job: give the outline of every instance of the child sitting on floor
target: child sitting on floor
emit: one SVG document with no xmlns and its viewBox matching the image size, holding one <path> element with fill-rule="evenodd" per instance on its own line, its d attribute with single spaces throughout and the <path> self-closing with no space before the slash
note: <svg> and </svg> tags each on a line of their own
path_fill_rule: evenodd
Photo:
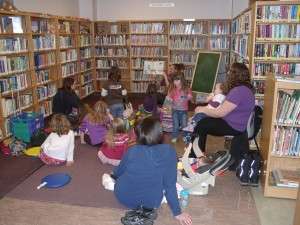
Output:
<svg viewBox="0 0 300 225">
<path fill-rule="evenodd" d="M 80 131 L 81 143 L 84 144 L 86 143 L 95 146 L 95 145 L 99 145 L 103 142 L 107 132 L 108 126 L 108 125 L 113 118 L 112 117 L 109 112 L 108 107 L 106 103 L 102 101 L 97 101 L 93 107 L 94 108 L 87 107 L 88 111 L 87 115 L 84 118 L 80 126 Z"/>
<path fill-rule="evenodd" d="M 69 121 L 65 115 L 61 114 L 54 114 L 51 120 L 50 126 L 52 130 L 51 134 L 47 138 L 41 146 L 41 152 L 39 157 L 45 164 L 50 165 L 60 165 L 64 163 L 68 166 L 73 165 L 74 142 L 75 137 Z"/>
<path fill-rule="evenodd" d="M 112 165 L 115 166 L 119 165 L 120 161 L 127 150 L 130 144 L 128 143 L 132 143 L 133 139 L 135 140 L 135 136 L 131 137 L 129 131 L 127 134 L 125 125 L 124 120 L 123 120 L 119 118 L 115 118 L 112 122 L 112 124 L 110 128 L 109 129 L 104 142 L 101 147 L 98 153 L 98 156 L 102 163 L 107 163 Z"/>
<path fill-rule="evenodd" d="M 139 110 L 143 116 L 143 117 L 152 116 L 156 117 L 158 116 L 158 112 L 157 93 L 157 85 L 154 83 L 150 83 L 148 86 L 146 94 L 146 96 L 144 99 L 143 103 L 139 108 Z"/>
<path fill-rule="evenodd" d="M 215 88 L 214 93 L 212 93 L 207 97 L 206 102 L 208 103 L 207 107 L 212 108 L 216 108 L 224 101 L 226 96 L 223 93 L 222 83 L 217 83 L 215 86 Z M 191 141 L 191 134 L 194 130 L 195 127 L 200 120 L 206 117 L 206 114 L 202 113 L 197 113 L 191 118 L 187 126 L 188 127 L 183 128 L 184 133 L 183 138 L 184 142 L 187 143 Z"/>
</svg>

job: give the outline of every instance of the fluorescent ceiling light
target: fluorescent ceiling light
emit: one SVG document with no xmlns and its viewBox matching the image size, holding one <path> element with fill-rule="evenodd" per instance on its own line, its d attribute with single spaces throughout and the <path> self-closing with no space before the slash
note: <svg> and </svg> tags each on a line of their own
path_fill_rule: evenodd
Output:
<svg viewBox="0 0 300 225">
<path fill-rule="evenodd" d="M 165 3 L 151 3 L 150 2 L 149 7 L 175 7 L 175 3 L 171 2 L 167 2 Z"/>
<path fill-rule="evenodd" d="M 191 18 L 187 19 L 183 19 L 183 21 L 195 21 L 195 19 Z"/>
</svg>

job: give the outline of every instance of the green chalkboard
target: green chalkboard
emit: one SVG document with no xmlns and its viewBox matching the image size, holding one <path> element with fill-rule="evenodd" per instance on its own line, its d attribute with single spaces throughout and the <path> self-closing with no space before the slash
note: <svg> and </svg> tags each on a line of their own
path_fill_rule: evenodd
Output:
<svg viewBox="0 0 300 225">
<path fill-rule="evenodd" d="M 191 85 L 191 88 L 193 92 L 202 93 L 209 93 L 213 92 L 213 90 L 216 80 L 218 70 L 221 57 L 221 53 L 219 52 L 198 52 L 197 56 L 196 65 L 194 69 L 193 77 Z"/>
</svg>

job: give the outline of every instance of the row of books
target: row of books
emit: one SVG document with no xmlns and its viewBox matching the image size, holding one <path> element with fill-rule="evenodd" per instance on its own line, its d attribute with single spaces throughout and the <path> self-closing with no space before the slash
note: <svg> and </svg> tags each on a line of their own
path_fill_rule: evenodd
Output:
<svg viewBox="0 0 300 225">
<path fill-rule="evenodd" d="M 35 71 L 35 73 L 36 83 L 39 84 L 48 83 L 46 82 L 50 81 L 50 70 L 48 69 L 44 69 L 46 70 L 41 70 Z"/>
<path fill-rule="evenodd" d="M 299 187 L 300 179 L 300 171 L 299 169 L 293 170 L 285 170 L 277 168 L 271 171 L 272 176 L 274 181 L 274 185 L 278 187 L 293 188 L 297 188 Z"/>
<path fill-rule="evenodd" d="M 252 82 L 254 89 L 255 94 L 259 94 L 260 95 L 264 94 L 265 86 L 265 82 L 263 81 L 256 81 L 258 80 Z"/>
<path fill-rule="evenodd" d="M 167 31 L 167 25 L 164 23 L 132 23 L 130 27 L 132 33 L 163 33 Z"/>
<path fill-rule="evenodd" d="M 282 39 L 294 39 L 299 40 L 300 38 L 300 24 L 257 24 L 256 33 L 256 37 L 259 38 L 263 38 Z"/>
<path fill-rule="evenodd" d="M 265 76 L 269 73 L 273 73 L 278 76 L 286 75 L 289 76 L 300 76 L 300 64 L 298 63 L 284 63 L 280 64 L 276 63 L 255 63 L 254 66 L 254 70 L 255 76 Z"/>
<path fill-rule="evenodd" d="M 22 37 L 8 37 L 10 38 L 0 39 L 0 53 L 12 53 L 16 52 L 25 51 L 27 50 L 27 39 Z"/>
<path fill-rule="evenodd" d="M 239 54 L 243 57 L 246 58 L 248 53 L 248 36 L 246 35 L 242 35 L 244 36 L 236 36 L 233 38 L 232 39 L 232 50 L 233 50 Z"/>
<path fill-rule="evenodd" d="M 84 35 L 80 35 L 80 46 L 82 47 L 86 46 L 91 45 L 91 36 Z"/>
<path fill-rule="evenodd" d="M 131 52 L 134 57 L 138 56 L 161 57 L 167 56 L 167 52 L 165 48 L 159 47 L 133 47 L 131 50 Z"/>
<path fill-rule="evenodd" d="M 24 25 L 23 20 L 24 18 L 20 16 L 1 16 L 0 31 L 0 33 L 23 33 L 23 27 Z"/>
<path fill-rule="evenodd" d="M 172 22 L 170 25 L 170 34 L 203 34 L 207 33 L 207 23 L 205 22 L 183 23 L 185 22 Z"/>
<path fill-rule="evenodd" d="M 197 54 L 192 52 L 186 52 L 182 53 L 172 52 L 170 57 L 171 61 L 171 63 L 178 63 L 191 64 L 195 64 L 196 62 Z"/>
<path fill-rule="evenodd" d="M 160 45 L 167 45 L 167 41 L 168 37 L 167 35 L 131 35 L 131 44 L 135 44 L 136 45 L 141 44 L 145 44 L 149 45 L 153 44 Z"/>
<path fill-rule="evenodd" d="M 134 71 L 133 74 L 132 80 L 135 81 L 149 81 L 153 80 L 153 76 L 152 76 L 148 74 L 144 74 L 142 70 L 140 71 Z"/>
<path fill-rule="evenodd" d="M 55 63 L 55 54 L 54 52 L 51 52 L 47 53 L 34 53 L 34 63 L 36 68 L 41 68 L 45 66 L 54 65 Z"/>
<path fill-rule="evenodd" d="M 300 44 L 298 43 L 296 44 L 255 44 L 255 57 L 262 57 L 281 58 L 285 58 L 296 57 L 294 58 L 300 57 Z"/>
<path fill-rule="evenodd" d="M 139 69 L 144 68 L 144 65 L 145 59 L 138 58 L 134 58 L 133 60 L 132 58 L 132 67 L 134 68 L 138 68 Z"/>
<path fill-rule="evenodd" d="M 75 24 L 71 22 L 67 21 L 59 21 L 59 32 L 62 33 L 74 33 L 75 31 Z"/>
<path fill-rule="evenodd" d="M 126 57 L 130 54 L 129 53 L 127 48 L 107 48 L 102 47 L 94 49 L 96 50 L 96 56 L 102 56 L 115 57 L 113 56 L 122 57 Z"/>
<path fill-rule="evenodd" d="M 300 90 L 296 90 L 292 92 L 294 93 L 290 93 L 283 91 L 279 91 L 278 95 L 277 104 L 278 108 L 277 109 L 276 120 L 278 123 L 291 124 L 300 124 Z"/>
<path fill-rule="evenodd" d="M 184 74 L 185 78 L 187 81 L 192 80 L 193 76 L 194 69 L 192 68 L 194 67 L 186 67 L 184 70 Z"/>
<path fill-rule="evenodd" d="M 27 56 L 23 56 L 11 57 L 1 56 L 0 59 L 0 75 L 1 75 L 14 72 L 20 72 L 24 71 L 28 69 L 28 60 Z"/>
<path fill-rule="evenodd" d="M 290 128 L 283 127 L 275 127 L 274 140 L 272 152 L 273 155 L 284 156 L 295 156 L 299 157 L 300 155 L 300 129 L 298 128 L 294 128 L 288 127 Z"/>
<path fill-rule="evenodd" d="M 129 32 L 129 24 L 126 22 L 122 23 L 115 24 L 103 23 L 95 23 L 96 27 L 95 28 L 95 33 L 98 34 L 102 35 L 109 34 L 127 33 Z"/>
<path fill-rule="evenodd" d="M 91 82 L 92 83 L 88 83 L 83 86 L 82 85 L 83 96 L 86 96 L 91 94 L 94 90 L 93 83 Z"/>
<path fill-rule="evenodd" d="M 34 50 L 45 49 L 52 49 L 56 48 L 55 43 L 55 35 L 48 35 L 44 36 L 38 36 L 33 38 L 33 40 Z"/>
<path fill-rule="evenodd" d="M 149 82 L 133 82 L 132 85 L 132 91 L 135 93 L 146 93 L 147 87 L 148 89 Z"/>
<path fill-rule="evenodd" d="M 97 68 L 99 69 L 104 68 L 106 68 L 104 69 L 109 68 L 113 66 L 118 66 L 120 68 L 128 68 L 128 62 L 126 60 L 118 59 L 106 59 L 104 60 L 97 60 Z"/>
<path fill-rule="evenodd" d="M 251 25 L 251 18 L 250 13 L 252 12 L 248 12 L 243 15 L 234 20 L 233 19 L 232 26 L 232 33 L 235 34 L 246 34 L 250 33 Z"/>
<path fill-rule="evenodd" d="M 190 49 L 194 48 L 199 49 L 203 49 L 207 47 L 207 39 L 206 37 L 196 36 L 183 36 L 177 37 L 177 36 L 175 37 L 171 37 L 170 42 L 170 47 L 174 49 Z"/>
<path fill-rule="evenodd" d="M 93 77 L 91 72 L 86 72 L 88 73 L 84 73 L 81 77 L 81 84 L 85 84 L 88 83 L 92 81 Z"/>
<path fill-rule="evenodd" d="M 88 70 L 92 68 L 92 61 L 90 60 L 82 60 L 84 61 L 80 61 L 80 71 L 84 71 Z"/>
<path fill-rule="evenodd" d="M 229 23 L 219 22 L 212 22 L 210 28 L 210 33 L 213 34 L 230 34 L 230 23 L 228 22 Z"/>
<path fill-rule="evenodd" d="M 52 110 L 52 101 L 50 100 L 46 101 L 44 101 L 40 103 L 39 110 L 39 112 L 43 114 L 44 116 L 45 117 L 51 115 L 53 113 Z"/>
<path fill-rule="evenodd" d="M 75 41 L 74 37 L 66 36 L 61 36 L 59 37 L 60 43 L 60 48 L 65 48 L 76 47 L 75 45 Z"/>
<path fill-rule="evenodd" d="M 33 33 L 55 33 L 55 26 L 54 22 L 50 21 L 46 19 L 42 19 L 38 20 L 32 20 L 31 23 L 31 29 Z"/>
<path fill-rule="evenodd" d="M 4 78 L 1 78 L 0 81 L 0 93 L 2 94 L 7 93 L 11 91 L 21 90 L 26 88 L 27 86 L 28 88 L 27 74 L 23 73 L 24 74 L 19 74 Z"/>
<path fill-rule="evenodd" d="M 119 32 L 124 33 L 128 32 L 128 28 L 127 24 L 119 24 L 121 25 L 116 24 L 115 25 L 111 25 L 110 28 L 110 33 L 113 34 L 117 34 Z"/>
<path fill-rule="evenodd" d="M 80 24 L 79 29 L 79 33 L 82 34 L 91 34 L 90 25 L 89 23 L 85 24 Z"/>
<path fill-rule="evenodd" d="M 82 48 L 84 49 L 80 49 L 80 57 L 83 58 L 90 58 L 91 56 L 91 48 Z"/>
<path fill-rule="evenodd" d="M 32 94 L 23 94 L 21 95 L 12 97 L 4 98 L 1 99 L 2 108 L 3 112 L 3 116 L 6 117 L 11 115 L 23 109 L 32 105 L 33 101 Z"/>
<path fill-rule="evenodd" d="M 45 84 L 47 85 L 37 87 L 36 92 L 38 101 L 44 100 L 45 99 L 49 97 L 51 97 L 55 95 L 57 88 L 56 90 L 56 85 L 52 83 L 48 84 Z"/>
<path fill-rule="evenodd" d="M 64 64 L 61 66 L 62 76 L 62 77 L 66 77 L 74 74 L 77 73 L 77 63 L 73 62 L 71 63 Z"/>
<path fill-rule="evenodd" d="M 95 39 L 95 44 L 98 45 L 126 45 L 127 43 L 127 39 L 126 35 L 105 35 L 103 36 L 96 36 Z"/>
<path fill-rule="evenodd" d="M 108 80 L 108 78 L 109 72 L 107 71 L 102 71 L 104 70 L 99 71 L 99 69 L 96 74 L 96 79 L 99 80 Z"/>
<path fill-rule="evenodd" d="M 268 6 L 263 6 L 257 7 L 257 19 L 268 20 L 299 20 L 300 18 L 300 5 L 266 5 Z"/>
<path fill-rule="evenodd" d="M 226 37 L 221 37 L 223 38 L 213 38 L 209 40 L 210 45 L 210 49 L 229 49 L 230 45 L 230 39 Z"/>
<path fill-rule="evenodd" d="M 68 62 L 72 61 L 77 60 L 77 50 L 75 49 L 69 49 L 65 51 L 61 51 L 60 54 L 61 62 Z"/>
</svg>

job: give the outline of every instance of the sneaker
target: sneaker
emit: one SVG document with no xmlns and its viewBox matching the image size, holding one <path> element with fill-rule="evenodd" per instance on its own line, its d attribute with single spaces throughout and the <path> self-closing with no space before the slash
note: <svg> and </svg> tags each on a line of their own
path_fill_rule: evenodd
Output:
<svg viewBox="0 0 300 225">
<path fill-rule="evenodd" d="M 152 209 L 146 208 L 142 206 L 141 207 L 135 210 L 131 210 L 125 213 L 125 217 L 131 217 L 137 215 L 141 215 L 150 219 L 155 220 L 157 217 L 158 216 L 157 211 L 156 209 Z"/>
<path fill-rule="evenodd" d="M 125 216 L 121 218 L 121 223 L 124 225 L 153 225 L 153 220 L 143 216 L 144 215 L 136 214 L 135 215 L 129 216 Z"/>
<path fill-rule="evenodd" d="M 171 141 L 171 143 L 176 143 L 177 142 L 177 138 L 172 138 Z"/>
</svg>

